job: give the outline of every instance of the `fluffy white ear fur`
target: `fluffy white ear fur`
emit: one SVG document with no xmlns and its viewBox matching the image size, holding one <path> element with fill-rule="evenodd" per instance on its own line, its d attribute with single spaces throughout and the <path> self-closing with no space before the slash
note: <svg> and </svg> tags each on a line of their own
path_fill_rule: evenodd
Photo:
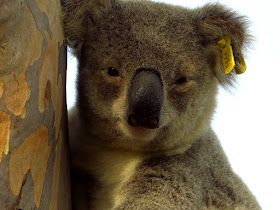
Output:
<svg viewBox="0 0 280 210">
<path fill-rule="evenodd" d="M 198 27 L 201 33 L 204 34 L 204 44 L 206 45 L 210 55 L 209 62 L 212 66 L 215 75 L 223 87 L 227 87 L 234 86 L 236 78 L 236 72 L 240 72 L 240 70 L 244 68 L 244 61 L 243 56 L 246 51 L 250 46 L 252 38 L 247 29 L 249 24 L 248 18 L 240 15 L 225 6 L 217 4 L 208 4 L 196 10 L 194 10 L 196 19 L 198 23 Z M 225 71 L 221 57 L 220 48 L 217 43 L 226 36 L 229 37 L 232 44 L 235 63 L 235 69 L 229 74 L 225 74 Z"/>
</svg>

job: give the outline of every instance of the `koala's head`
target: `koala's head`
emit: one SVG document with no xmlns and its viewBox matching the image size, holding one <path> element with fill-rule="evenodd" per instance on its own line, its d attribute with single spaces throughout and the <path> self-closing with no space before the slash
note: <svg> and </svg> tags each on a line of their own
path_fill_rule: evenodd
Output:
<svg viewBox="0 0 280 210">
<path fill-rule="evenodd" d="M 242 65 L 242 50 L 247 39 L 246 26 L 246 20 L 225 7 L 215 4 L 192 10 L 176 6 L 146 1 L 73 0 L 65 4 L 65 33 L 68 41 L 79 61 L 78 94 L 78 105 L 88 133 L 95 139 L 111 146 L 137 150 L 159 151 L 180 148 L 184 145 L 188 146 L 209 128 L 212 114 L 215 107 L 215 99 L 218 85 L 231 86 L 236 73 L 225 75 L 218 41 L 227 35 L 230 39 L 233 49 L 237 71 Z"/>
</svg>

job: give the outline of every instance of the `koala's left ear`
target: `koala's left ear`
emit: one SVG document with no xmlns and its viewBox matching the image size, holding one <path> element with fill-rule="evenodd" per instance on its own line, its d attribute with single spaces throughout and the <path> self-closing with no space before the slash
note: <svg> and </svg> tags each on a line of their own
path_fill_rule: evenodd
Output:
<svg viewBox="0 0 280 210">
<path fill-rule="evenodd" d="M 250 36 L 247 31 L 248 23 L 247 17 L 241 16 L 229 9 L 224 6 L 217 4 L 208 4 L 201 8 L 194 10 L 195 16 L 195 23 L 202 38 L 202 44 L 206 46 L 207 52 L 209 56 L 209 62 L 216 76 L 220 83 L 224 86 L 229 85 L 233 85 L 235 78 L 236 73 L 235 72 L 239 72 L 244 66 L 243 52 L 250 43 Z M 218 42 L 226 36 L 230 38 L 231 44 L 233 51 L 235 63 L 235 71 L 234 73 L 234 69 L 230 74 L 226 75 L 224 67 L 222 61 L 221 50 L 218 44 Z"/>
<path fill-rule="evenodd" d="M 90 27 L 94 27 L 93 22 L 96 22 L 102 18 L 104 14 L 108 13 L 111 9 L 112 5 L 114 5 L 115 0 L 61 0 L 63 12 L 64 29 L 65 37 L 67 38 L 68 44 L 72 49 L 73 47 L 75 54 L 81 47 L 89 30 Z"/>
</svg>

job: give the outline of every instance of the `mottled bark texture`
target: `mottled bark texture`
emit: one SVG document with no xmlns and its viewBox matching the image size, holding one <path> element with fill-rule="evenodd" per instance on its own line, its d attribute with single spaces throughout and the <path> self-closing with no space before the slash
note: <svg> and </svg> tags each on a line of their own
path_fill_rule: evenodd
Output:
<svg viewBox="0 0 280 210">
<path fill-rule="evenodd" d="M 0 0 L 0 7 L 0 209 L 21 209 L 25 210 L 36 209 L 48 209 L 52 210 L 59 209 L 71 209 L 70 182 L 67 124 L 67 113 L 65 95 L 66 52 L 61 17 L 61 6 L 59 0 Z"/>
</svg>

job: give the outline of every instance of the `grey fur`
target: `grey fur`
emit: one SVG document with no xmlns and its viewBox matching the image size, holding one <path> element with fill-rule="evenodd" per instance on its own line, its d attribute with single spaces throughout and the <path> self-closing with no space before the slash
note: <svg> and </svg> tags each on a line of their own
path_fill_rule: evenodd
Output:
<svg viewBox="0 0 280 210">
<path fill-rule="evenodd" d="M 250 40 L 247 30 L 247 19 L 227 8 L 218 4 L 209 4 L 193 10 L 181 7 L 147 1 L 77 0 L 63 2 L 64 13 L 65 33 L 69 44 L 79 61 L 78 94 L 77 110 L 71 112 L 69 121 L 73 176 L 72 175 L 74 209 L 244 209 L 260 209 L 257 201 L 239 177 L 234 174 L 210 125 L 216 102 L 218 84 L 228 87 L 233 85 L 236 75 L 234 71 L 229 75 L 225 75 L 217 42 L 225 36 L 230 36 L 236 63 L 236 69 L 240 68 L 244 51 Z M 161 106 L 159 128 L 151 129 L 131 126 L 127 124 L 128 97 L 132 80 L 138 69 L 154 69 L 160 77 L 162 83 L 163 101 Z M 106 70 L 111 67 L 117 68 L 120 76 L 110 76 Z"/>
<path fill-rule="evenodd" d="M 255 198 L 250 192 L 248 188 L 244 185 L 239 177 L 233 173 L 225 155 L 214 133 L 210 129 L 207 135 L 198 140 L 186 153 L 180 155 L 166 156 L 162 156 L 150 159 L 142 163 L 137 172 L 134 178 L 125 188 L 128 198 L 123 204 L 115 209 L 208 209 L 260 209 Z"/>
</svg>

